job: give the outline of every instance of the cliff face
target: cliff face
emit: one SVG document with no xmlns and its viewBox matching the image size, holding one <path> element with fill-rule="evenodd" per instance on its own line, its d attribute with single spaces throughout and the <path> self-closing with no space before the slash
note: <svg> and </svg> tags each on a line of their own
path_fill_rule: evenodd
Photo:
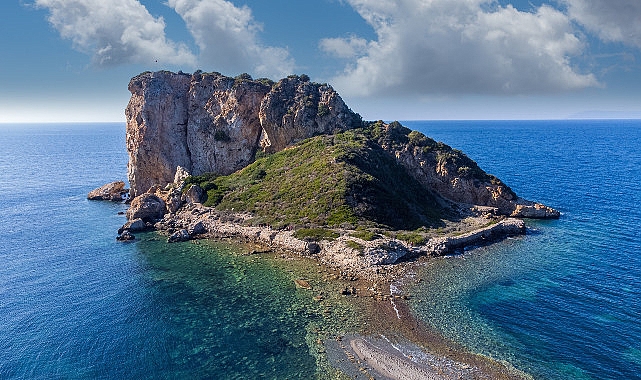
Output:
<svg viewBox="0 0 641 380">
<path fill-rule="evenodd" d="M 315 135 L 337 133 L 360 125 L 360 118 L 351 111 L 336 92 L 329 85 L 322 85 L 308 81 L 302 82 L 298 77 L 290 77 L 279 81 L 265 97 L 260 107 L 260 120 L 264 133 L 260 146 L 267 152 L 276 152 L 282 150 L 294 141 L 299 141 Z"/>
<path fill-rule="evenodd" d="M 127 147 L 129 154 L 128 174 L 132 196 L 142 194 L 155 185 L 164 186 L 173 181 L 178 166 L 195 175 L 207 172 L 229 174 L 250 164 L 259 148 L 274 153 L 293 143 L 315 135 L 345 130 L 360 125 L 360 117 L 351 111 L 330 86 L 311 83 L 305 77 L 291 76 L 275 84 L 265 81 L 255 81 L 245 76 L 230 78 L 217 73 L 196 73 L 192 75 L 162 71 L 144 73 L 133 78 L 128 86 L 132 96 L 126 110 L 127 130 Z"/>
<path fill-rule="evenodd" d="M 155 186 L 164 187 L 186 171 L 193 175 L 208 173 L 227 175 L 246 167 L 253 162 L 259 149 L 269 153 L 278 152 L 295 143 L 316 135 L 330 135 L 356 128 L 377 147 L 368 150 L 373 152 L 381 149 L 420 185 L 415 192 L 423 192 L 461 204 L 489 207 L 485 212 L 518 217 L 555 218 L 560 215 L 557 211 L 543 205 L 521 199 L 506 185 L 497 178 L 484 172 L 477 164 L 461 152 L 404 127 L 397 122 L 390 123 L 376 122 L 363 123 L 360 116 L 351 111 L 336 92 L 329 86 L 310 82 L 306 76 L 291 76 L 276 83 L 266 80 L 253 80 L 246 74 L 233 78 L 214 73 L 177 74 L 164 71 L 155 73 L 147 72 L 133 78 L 128 86 L 132 96 L 126 111 L 127 125 L 127 147 L 130 157 L 128 169 L 132 197 L 139 196 Z M 377 168 L 388 160 L 386 156 L 364 160 L 369 163 L 362 170 Z"/>
<path fill-rule="evenodd" d="M 186 142 L 189 104 L 187 96 L 191 81 L 190 76 L 163 72 L 143 74 L 133 78 L 128 85 L 132 96 L 125 112 L 127 124 L 126 133 L 127 149 L 129 154 L 128 175 L 132 196 L 140 195 L 156 184 L 163 185 L 172 181 L 177 167 L 191 168 L 191 156 Z"/>
<path fill-rule="evenodd" d="M 475 205 L 493 208 L 494 213 L 516 217 L 537 218 L 559 218 L 559 212 L 546 206 L 520 198 L 504 183 L 494 176 L 486 173 L 472 160 L 463 153 L 444 144 L 435 141 L 416 131 L 412 131 L 396 122 L 388 124 L 377 122 L 371 126 L 374 136 L 385 150 L 396 158 L 399 163 L 415 178 L 427 188 L 444 198 L 462 204 Z"/>
</svg>

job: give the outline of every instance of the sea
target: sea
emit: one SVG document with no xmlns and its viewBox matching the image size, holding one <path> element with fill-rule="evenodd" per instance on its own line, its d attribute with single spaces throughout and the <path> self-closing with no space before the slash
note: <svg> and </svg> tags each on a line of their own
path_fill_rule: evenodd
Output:
<svg viewBox="0 0 641 380">
<path fill-rule="evenodd" d="M 308 379 L 324 373 L 315 354 L 315 332 L 322 328 L 332 310 L 318 310 L 318 304 L 292 283 L 314 263 L 248 253 L 246 247 L 230 242 L 202 241 L 170 244 L 154 233 L 141 234 L 133 243 L 116 242 L 116 231 L 125 221 L 126 205 L 85 200 L 88 192 L 102 184 L 126 178 L 125 123 L 71 124 L 0 124 L 0 379 Z M 641 120 L 555 120 L 551 121 L 407 121 L 403 124 L 466 153 L 488 172 L 504 180 L 519 196 L 544 203 L 561 211 L 560 220 L 527 221 L 527 235 L 425 262 L 414 275 L 422 280 L 410 287 L 410 308 L 417 317 L 466 349 L 503 361 L 537 379 L 641 379 Z"/>
</svg>

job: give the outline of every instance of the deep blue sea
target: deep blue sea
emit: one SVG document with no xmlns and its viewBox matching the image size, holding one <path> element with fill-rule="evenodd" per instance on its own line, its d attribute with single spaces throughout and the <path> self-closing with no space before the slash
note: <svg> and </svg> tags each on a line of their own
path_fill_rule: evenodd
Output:
<svg viewBox="0 0 641 380">
<path fill-rule="evenodd" d="M 312 378 L 318 369 L 309 333 L 321 322 L 313 300 L 292 286 L 300 268 L 260 255 L 244 255 L 241 247 L 211 242 L 168 244 L 153 234 L 142 235 L 136 243 L 116 243 L 115 232 L 124 222 L 125 205 L 86 201 L 87 192 L 107 182 L 126 178 L 126 158 L 123 123 L 103 124 L 0 125 L 0 379 L 171 379 Z M 424 279 L 412 292 L 412 308 L 419 317 L 469 349 L 507 362 L 539 379 L 641 379 L 641 121 L 415 121 L 402 123 L 468 154 L 487 171 L 498 176 L 518 194 L 559 209 L 563 214 L 559 221 L 528 221 L 529 235 L 474 249 L 460 255 L 432 260 L 417 274 Z"/>
<path fill-rule="evenodd" d="M 443 331 L 446 336 L 463 344 L 474 351 L 507 361 L 538 379 L 641 379 L 641 206 L 641 121 L 557 121 L 408 122 L 403 124 L 463 151 L 479 163 L 482 168 L 500 178 L 522 197 L 543 202 L 562 211 L 559 221 L 529 221 L 527 236 L 472 250 L 463 255 L 434 260 L 423 273 L 423 281 L 415 292 L 414 309 L 421 318 Z"/>
</svg>

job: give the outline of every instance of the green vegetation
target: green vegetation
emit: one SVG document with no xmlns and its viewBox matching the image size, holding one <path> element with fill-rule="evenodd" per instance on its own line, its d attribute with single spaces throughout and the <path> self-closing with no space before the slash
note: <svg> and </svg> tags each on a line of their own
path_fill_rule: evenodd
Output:
<svg viewBox="0 0 641 380">
<path fill-rule="evenodd" d="M 360 229 L 350 234 L 350 236 L 361 239 L 361 240 L 370 241 L 376 240 L 376 239 L 380 237 L 374 232 L 368 230 Z"/>
<path fill-rule="evenodd" d="M 409 243 L 414 246 L 419 246 L 425 244 L 429 238 L 417 231 L 411 231 L 409 232 L 401 232 L 396 234 L 396 238 L 405 242 Z"/>
<path fill-rule="evenodd" d="M 252 164 L 242 170 L 227 176 L 206 175 L 188 178 L 187 184 L 197 183 L 207 192 L 208 198 L 205 204 L 219 209 L 250 212 L 262 221 L 274 227 L 294 226 L 299 227 L 373 227 L 378 226 L 388 229 L 413 229 L 423 226 L 439 226 L 444 212 L 435 196 L 429 193 L 398 164 L 395 159 L 367 137 L 366 131 L 359 129 L 333 135 L 318 136 L 304 141 L 296 146 L 277 153 L 259 158 Z"/>
<path fill-rule="evenodd" d="M 255 81 L 261 83 L 270 87 L 274 86 L 275 82 L 272 80 L 268 78 L 259 78 Z"/>
<path fill-rule="evenodd" d="M 330 112 L 330 110 L 326 103 L 319 103 L 318 105 L 317 116 L 322 117 L 328 115 Z"/>
<path fill-rule="evenodd" d="M 457 175 L 492 181 L 492 177 L 481 170 L 476 163 L 460 152 L 426 137 L 419 132 L 409 130 L 397 122 L 386 124 L 379 120 L 360 128 L 333 135 L 321 135 L 306 140 L 295 146 L 273 154 L 256 154 L 256 161 L 243 169 L 228 176 L 205 175 L 188 177 L 186 185 L 197 184 L 206 191 L 208 198 L 205 205 L 219 209 L 251 213 L 254 217 L 250 224 L 270 225 L 275 228 L 294 227 L 298 237 L 313 240 L 332 239 L 338 235 L 331 229 L 344 228 L 355 230 L 350 236 L 367 241 L 375 240 L 379 236 L 371 231 L 397 231 L 391 235 L 415 245 L 424 244 L 426 231 L 419 228 L 437 229 L 444 226 L 443 220 L 452 217 L 451 210 L 444 208 L 440 198 L 428 191 L 402 167 L 393 156 L 382 148 L 382 144 L 420 149 L 425 159 L 456 166 Z"/>
<path fill-rule="evenodd" d="M 234 86 L 236 86 L 242 83 L 246 82 L 250 82 L 253 80 L 250 74 L 246 73 L 242 73 L 234 78 Z"/>
<path fill-rule="evenodd" d="M 363 252 L 364 250 L 364 246 L 352 240 L 348 240 L 346 243 L 346 245 L 350 248 L 355 250 L 359 252 Z"/>
</svg>

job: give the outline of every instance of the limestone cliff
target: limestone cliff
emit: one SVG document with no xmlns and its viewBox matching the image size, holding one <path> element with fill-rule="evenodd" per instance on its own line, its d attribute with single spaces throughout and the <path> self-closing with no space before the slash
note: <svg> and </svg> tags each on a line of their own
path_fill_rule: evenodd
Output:
<svg viewBox="0 0 641 380">
<path fill-rule="evenodd" d="M 379 121 L 370 125 L 373 136 L 386 151 L 396 157 L 397 161 L 408 170 L 409 174 L 423 184 L 426 188 L 442 197 L 457 203 L 489 207 L 491 212 L 501 215 L 530 218 L 559 218 L 559 212 L 544 205 L 520 198 L 504 183 L 499 179 L 485 172 L 472 160 L 462 152 L 429 138 L 417 131 L 412 131 L 396 122 L 388 124 Z"/>
<path fill-rule="evenodd" d="M 216 73 L 197 72 L 192 75 L 162 71 L 141 73 L 130 81 L 129 88 L 132 96 L 126 110 L 127 130 L 127 149 L 130 155 L 128 174 L 132 196 L 140 195 L 155 185 L 163 186 L 172 182 L 179 166 L 196 175 L 208 172 L 228 174 L 244 167 L 253 161 L 257 150 L 261 148 L 270 152 L 278 151 L 293 143 L 315 135 L 344 130 L 360 125 L 360 117 L 348 108 L 337 93 L 329 86 L 310 82 L 306 76 L 291 76 L 276 83 L 266 80 L 253 80 L 246 74 L 233 78 Z"/>
<path fill-rule="evenodd" d="M 132 96 L 126 111 L 127 125 L 127 147 L 130 157 L 128 171 L 132 197 L 164 187 L 186 172 L 196 176 L 205 173 L 228 175 L 253 163 L 258 149 L 269 153 L 278 152 L 293 144 L 316 135 L 332 135 L 352 129 L 359 129 L 361 135 L 373 144 L 366 152 L 385 151 L 385 157 L 364 153 L 363 166 L 378 167 L 389 158 L 406 171 L 419 184 L 416 191 L 460 204 L 484 207 L 483 213 L 534 218 L 555 218 L 560 215 L 557 211 L 543 205 L 521 199 L 510 188 L 497 178 L 484 172 L 477 164 L 461 152 L 404 127 L 399 123 L 363 122 L 358 114 L 351 111 L 331 86 L 310 82 L 307 76 L 290 76 L 275 83 L 267 79 L 254 80 L 247 74 L 232 78 L 216 73 L 201 73 L 187 74 L 163 71 L 143 73 L 133 78 L 128 86 Z M 176 195 L 164 199 L 169 213 L 180 207 L 181 197 Z M 350 200 L 356 200 L 364 194 L 352 194 Z M 367 202 L 362 203 L 362 209 L 368 209 Z M 368 167 L 358 169 L 369 173 Z"/>
<path fill-rule="evenodd" d="M 261 145 L 266 152 L 276 152 L 283 149 L 295 141 L 300 141 L 315 135 L 336 133 L 356 127 L 360 127 L 360 118 L 351 111 L 336 92 L 328 85 L 323 85 L 306 81 L 301 81 L 299 77 L 293 76 L 279 81 L 265 97 L 260 108 L 260 120 L 264 133 Z"/>
</svg>

